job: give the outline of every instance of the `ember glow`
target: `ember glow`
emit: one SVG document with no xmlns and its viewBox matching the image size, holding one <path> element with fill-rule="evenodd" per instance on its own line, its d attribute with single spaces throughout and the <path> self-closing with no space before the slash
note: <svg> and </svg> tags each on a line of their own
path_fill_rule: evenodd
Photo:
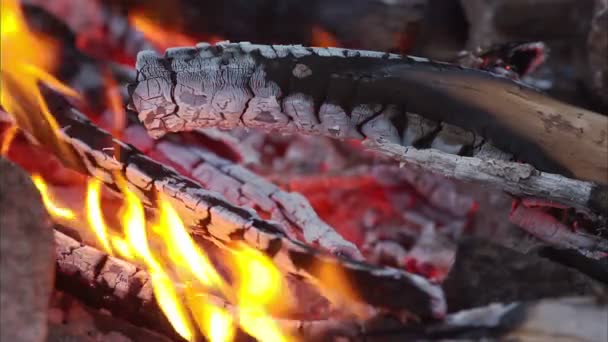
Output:
<svg viewBox="0 0 608 342">
<path fill-rule="evenodd" d="M 161 51 L 172 46 L 193 46 L 197 44 L 199 40 L 193 38 L 178 32 L 162 27 L 149 18 L 140 13 L 133 13 L 129 15 L 129 21 L 131 25 L 144 34 L 144 35 L 155 47 Z"/>
</svg>

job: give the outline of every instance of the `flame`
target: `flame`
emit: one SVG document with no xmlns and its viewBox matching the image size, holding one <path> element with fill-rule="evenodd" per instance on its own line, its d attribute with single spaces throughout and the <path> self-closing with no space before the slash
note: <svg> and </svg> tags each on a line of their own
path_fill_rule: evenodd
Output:
<svg viewBox="0 0 608 342">
<path fill-rule="evenodd" d="M 161 51 L 174 46 L 193 46 L 198 42 L 198 40 L 170 29 L 161 27 L 151 19 L 140 13 L 135 12 L 129 15 L 129 21 L 131 25 L 144 34 L 144 35 L 155 47 Z"/>
<path fill-rule="evenodd" d="M 86 198 L 86 212 L 89 225 L 96 235 L 107 253 L 112 254 L 112 252 L 107 235 L 107 229 L 104 221 L 100 203 L 101 185 L 101 181 L 92 178 L 88 183 Z"/>
<path fill-rule="evenodd" d="M 45 182 L 40 175 L 34 173 L 31 177 L 33 182 L 37 188 L 41 195 L 43 203 L 51 216 L 59 218 L 71 220 L 75 218 L 76 216 L 74 212 L 67 208 L 64 208 L 56 204 L 52 198 Z"/>
<path fill-rule="evenodd" d="M 208 256 L 193 241 L 178 213 L 171 205 L 171 199 L 158 195 L 158 215 L 148 222 L 141 202 L 125 183 L 121 178 L 116 181 L 124 196 L 125 202 L 119 213 L 123 235 L 107 228 L 102 215 L 100 199 L 101 182 L 91 179 L 87 188 L 86 213 L 90 225 L 106 250 L 115 252 L 123 258 L 142 264 L 149 273 L 155 296 L 161 309 L 178 334 L 187 340 L 192 341 L 198 330 L 211 342 L 233 341 L 237 325 L 252 336 L 260 340 L 281 342 L 288 340 L 268 313 L 270 306 L 284 297 L 283 282 L 281 274 L 267 257 L 258 251 L 245 246 L 239 246 L 228 256 L 238 279 L 235 286 L 230 286 L 215 268 Z M 235 313 L 199 295 L 201 293 L 214 293 L 238 308 L 238 320 L 234 317 Z"/>
<path fill-rule="evenodd" d="M 29 29 L 17 0 L 1 0 L 0 5 L 2 9 L 0 13 L 0 33 L 1 39 L 0 60 L 0 85 L 2 89 L 0 96 L 0 103 L 4 109 L 13 116 L 20 127 L 31 133 L 36 132 L 35 136 L 43 143 L 57 149 L 60 154 L 70 162 L 75 162 L 75 157 L 67 146 L 59 141 L 54 134 L 59 131 L 59 126 L 49 111 L 48 107 L 39 89 L 39 83 L 46 83 L 65 95 L 75 97 L 79 97 L 76 92 L 63 84 L 49 73 L 55 69 L 57 63 L 58 49 L 54 42 L 47 38 L 33 33 Z"/>
<path fill-rule="evenodd" d="M 339 47 L 341 46 L 338 41 L 334 35 L 325 30 L 320 26 L 316 25 L 312 27 L 311 38 L 311 42 L 313 46 L 326 47 Z"/>
<path fill-rule="evenodd" d="M 18 132 L 18 126 L 14 124 L 8 128 L 4 134 L 1 145 L 0 150 L 0 155 L 3 156 L 7 156 L 8 153 L 11 145 L 16 136 Z"/>
<path fill-rule="evenodd" d="M 155 257 L 149 247 L 146 231 L 146 221 L 143 206 L 135 194 L 124 185 L 124 181 L 120 181 L 119 185 L 125 197 L 126 204 L 122 212 L 122 224 L 124 228 L 127 242 L 137 259 L 144 262 L 148 270 L 156 299 L 161 309 L 178 334 L 190 342 L 193 337 L 193 331 L 186 313 L 186 309 L 178 298 L 177 291 L 169 275 L 163 268 L 161 264 Z"/>
</svg>

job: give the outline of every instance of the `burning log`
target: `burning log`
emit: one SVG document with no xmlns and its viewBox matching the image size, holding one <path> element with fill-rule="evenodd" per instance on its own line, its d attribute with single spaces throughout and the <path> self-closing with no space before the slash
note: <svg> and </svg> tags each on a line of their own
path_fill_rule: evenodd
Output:
<svg viewBox="0 0 608 342">
<path fill-rule="evenodd" d="M 396 311 L 406 310 L 423 317 L 440 316 L 445 310 L 441 289 L 421 277 L 388 267 L 379 267 L 359 262 L 347 257 L 335 257 L 308 246 L 286 236 L 282 226 L 259 218 L 254 211 L 233 205 L 217 194 L 203 189 L 200 185 L 155 162 L 142 154 L 136 149 L 112 138 L 109 134 L 93 125 L 61 96 L 46 87 L 42 87 L 43 95 L 54 118 L 60 128 L 55 137 L 69 149 L 73 158 L 61 154 L 61 149 L 55 151 L 69 166 L 97 177 L 112 187 L 116 188 L 116 176 L 126 180 L 130 189 L 137 194 L 145 204 L 154 206 L 157 193 L 165 195 L 190 228 L 192 234 L 201 236 L 225 248 L 236 242 L 242 241 L 268 255 L 280 269 L 302 277 L 332 291 L 336 290 L 331 282 L 325 283 L 320 278 L 323 269 L 333 269 L 337 272 L 342 272 L 347 280 L 361 296 L 360 300 L 365 304 Z M 335 240 L 334 252 L 358 256 L 357 252 Z M 45 135 L 39 131 L 45 127 L 31 127 L 30 133 L 40 141 Z M 19 89 L 12 89 L 14 94 L 19 94 Z"/>
<path fill-rule="evenodd" d="M 576 292 L 589 293 L 588 285 L 577 275 L 563 267 L 522 255 L 514 258 L 515 253 L 492 245 L 485 247 L 479 255 L 476 248 L 470 248 L 477 243 L 469 239 L 461 248 L 458 258 L 455 278 L 450 278 L 445 286 L 451 287 L 458 281 L 461 287 L 470 284 L 467 275 L 480 279 L 479 288 L 453 288 L 454 298 L 474 308 L 462 308 L 462 304 L 457 304 L 459 309 L 445 318 L 442 322 L 404 325 L 379 317 L 366 321 L 275 319 L 283 330 L 308 341 L 331 337 L 343 337 L 350 341 L 368 340 L 381 341 L 385 338 L 475 338 L 505 336 L 527 336 L 532 331 L 542 331 L 542 335 L 564 330 L 553 324 L 565 320 L 569 322 L 573 319 L 589 328 L 581 330 L 582 336 L 603 336 L 606 332 L 600 328 L 606 314 L 604 306 L 593 302 L 592 298 L 541 300 L 550 293 L 562 296 Z M 152 323 L 152 317 L 164 321 L 163 316 L 153 316 L 158 313 L 146 273 L 130 263 L 117 259 L 91 247 L 82 244 L 55 230 L 59 287 L 71 293 L 83 293 L 82 288 L 86 289 L 87 302 L 96 301 L 93 307 L 109 309 L 113 314 L 165 333 L 158 322 Z M 480 300 L 472 296 L 488 289 L 488 285 L 497 283 L 500 272 L 485 278 L 495 262 L 504 262 L 509 268 L 510 276 L 505 276 L 502 283 L 508 283 L 521 288 L 515 291 L 497 287 L 498 293 Z M 205 300 L 238 315 L 238 309 L 219 297 L 204 293 Z M 525 282 L 512 274 L 521 274 L 521 264 L 525 264 L 530 277 L 536 270 L 543 270 L 542 264 L 552 270 L 536 274 L 537 281 L 529 278 Z M 497 299 L 507 293 L 516 295 L 503 298 L 508 304 L 482 304 L 490 298 Z M 569 313 L 576 308 L 583 311 L 583 316 L 574 315 L 567 320 Z M 553 280 L 569 274 L 573 278 L 556 284 Z M 579 286 L 578 290 L 572 288 L 572 279 Z M 554 285 L 551 292 L 546 292 L 550 284 Z M 565 330 L 570 334 L 581 329 Z M 474 267 L 484 264 L 481 271 Z M 74 290 L 75 285 L 80 291 Z"/>
<path fill-rule="evenodd" d="M 159 137 L 167 133 L 214 126 L 223 128 L 248 127 L 290 133 L 325 135 L 337 138 L 363 139 L 368 146 L 400 160 L 450 177 L 497 186 L 516 196 L 541 198 L 601 214 L 608 209 L 605 199 L 608 189 L 603 185 L 565 178 L 569 176 L 606 184 L 608 146 L 605 130 L 608 119 L 602 115 L 553 100 L 520 83 L 480 71 L 408 57 L 375 52 L 338 49 L 307 48 L 299 46 L 269 46 L 241 43 L 237 44 L 200 45 L 195 48 L 169 49 L 163 58 L 152 52 L 142 52 L 138 57 L 138 80 L 131 88 L 131 109 L 135 110 L 152 136 Z M 497 160 L 492 145 L 532 165 Z"/>
</svg>

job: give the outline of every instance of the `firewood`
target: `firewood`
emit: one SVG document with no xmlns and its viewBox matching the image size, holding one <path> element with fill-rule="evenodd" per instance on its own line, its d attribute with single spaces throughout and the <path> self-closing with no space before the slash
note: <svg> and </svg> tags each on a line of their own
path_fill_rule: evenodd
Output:
<svg viewBox="0 0 608 342">
<path fill-rule="evenodd" d="M 561 296 L 556 299 L 543 299 L 543 294 L 555 279 L 561 279 L 558 274 L 567 274 L 572 272 L 535 258 L 522 255 L 514 259 L 508 250 L 489 245 L 480 255 L 468 240 L 464 253 L 459 253 L 458 265 L 468 265 L 469 270 L 457 265 L 462 287 L 470 284 L 464 273 L 480 279 L 479 288 L 474 288 L 462 301 L 473 299 L 467 307 L 458 309 L 438 322 L 409 323 L 404 325 L 386 317 L 377 317 L 367 320 L 300 320 L 275 318 L 275 322 L 286 332 L 305 341 L 330 340 L 339 336 L 348 341 L 383 341 L 393 338 L 426 339 L 526 337 L 535 332 L 547 337 L 561 331 L 575 339 L 601 340 L 607 333 L 604 325 L 607 313 L 604 305 L 594 301 L 592 297 L 567 298 L 562 296 L 576 292 L 572 282 L 565 280 L 559 284 L 570 285 L 552 290 L 551 294 Z M 122 261 L 55 231 L 59 287 L 68 293 L 85 293 L 86 301 L 93 302 L 94 307 L 109 310 L 114 315 L 172 336 L 170 331 L 160 329 L 166 322 L 155 305 L 147 274 L 130 263 Z M 511 275 L 521 273 L 521 265 L 525 264 L 530 274 L 542 264 L 553 269 L 539 274 L 536 281 L 523 281 L 515 276 L 502 276 L 504 280 L 519 288 L 513 297 L 512 291 L 506 290 L 503 294 L 511 294 L 500 304 L 483 304 L 485 300 L 498 298 L 491 296 L 478 301 L 473 294 L 488 288 L 488 284 L 496 282 L 500 272 L 486 279 L 484 275 L 506 255 L 510 257 L 503 261 L 509 263 Z M 209 294 L 202 294 L 204 300 L 237 315 L 239 309 L 219 297 Z M 569 325 L 583 324 L 586 329 L 570 329 Z M 483 265 L 481 273 L 474 265 Z M 590 293 L 584 287 L 580 293 Z M 454 288 L 455 297 L 459 296 L 458 290 Z M 70 284 L 71 288 L 64 288 L 65 284 Z M 160 321 L 151 321 L 152 316 Z"/>
<path fill-rule="evenodd" d="M 44 123 L 39 127 L 27 126 L 31 135 L 52 149 L 52 139 L 56 139 L 72 152 L 70 156 L 61 153 L 66 150 L 57 148 L 54 152 L 70 167 L 99 178 L 109 186 L 116 188 L 115 176 L 125 179 L 130 189 L 137 194 L 145 205 L 155 206 L 157 193 L 164 195 L 181 215 L 192 234 L 200 236 L 224 248 L 229 248 L 234 242 L 243 242 L 267 254 L 282 271 L 294 274 L 314 283 L 327 287 L 328 291 L 337 290 L 332 282 L 324 283 L 320 278 L 320 269 L 334 268 L 342 273 L 361 296 L 360 301 L 375 307 L 398 311 L 406 310 L 422 317 L 441 316 L 446 308 L 440 288 L 419 276 L 389 267 L 380 267 L 361 262 L 350 257 L 337 257 L 297 241 L 286 236 L 281 225 L 261 219 L 253 210 L 234 205 L 227 201 L 219 194 L 205 190 L 197 183 L 150 159 L 134 148 L 116 139 L 90 122 L 61 96 L 49 88 L 42 86 L 41 90 L 51 112 L 61 128 L 56 137 L 48 138 L 48 131 L 44 131 Z M 350 251 L 338 244 L 333 252 L 346 254 Z M 14 88 L 13 93 L 18 94 L 20 89 Z"/>
<path fill-rule="evenodd" d="M 249 127 L 288 133 L 324 135 L 345 139 L 363 139 L 368 146 L 403 161 L 452 177 L 497 186 L 516 196 L 538 197 L 581 209 L 589 208 L 599 214 L 608 209 L 606 180 L 608 152 L 607 117 L 556 101 L 525 85 L 490 73 L 414 58 L 376 52 L 339 49 L 221 43 L 217 45 L 200 44 L 195 48 L 168 49 L 163 58 L 150 51 L 138 54 L 138 82 L 132 86 L 130 108 L 135 110 L 152 136 L 204 127 Z M 532 165 L 492 159 L 483 153 L 490 144 Z"/>
<path fill-rule="evenodd" d="M 51 224 L 38 192 L 25 172 L 5 159 L 0 158 L 0 268 L 0 339 L 4 341 L 29 342 L 44 342 L 47 332 L 47 317 L 48 299 L 53 287 L 54 266 L 53 261 L 53 241 Z"/>
</svg>

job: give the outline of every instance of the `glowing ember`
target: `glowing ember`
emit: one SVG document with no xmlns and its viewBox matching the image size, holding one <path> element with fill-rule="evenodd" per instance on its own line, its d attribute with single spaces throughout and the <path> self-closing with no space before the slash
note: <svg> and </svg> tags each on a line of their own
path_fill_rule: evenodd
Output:
<svg viewBox="0 0 608 342">
<path fill-rule="evenodd" d="M 50 193 L 46 184 L 42 178 L 39 175 L 35 174 L 31 176 L 34 183 L 41 195 L 44 204 L 47 210 L 51 216 L 59 218 L 71 220 L 76 217 L 75 213 L 69 209 L 62 207 L 55 203 Z"/>
</svg>

